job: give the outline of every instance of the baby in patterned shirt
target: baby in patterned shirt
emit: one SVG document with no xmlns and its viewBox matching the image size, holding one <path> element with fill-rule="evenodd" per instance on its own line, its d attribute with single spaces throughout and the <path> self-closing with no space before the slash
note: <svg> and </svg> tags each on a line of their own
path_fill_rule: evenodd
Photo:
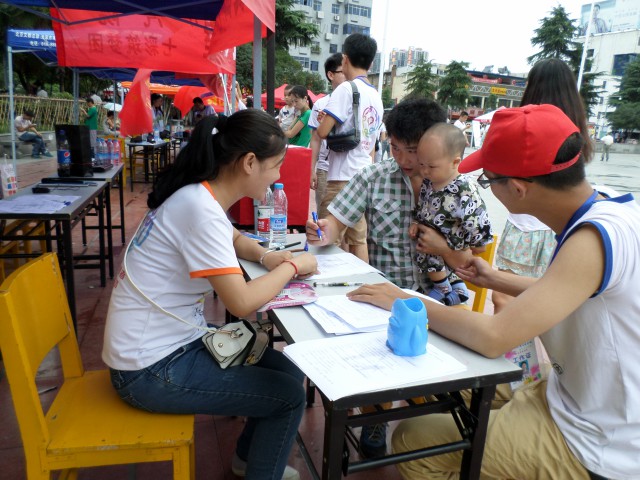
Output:
<svg viewBox="0 0 640 480">
<path fill-rule="evenodd" d="M 465 135 L 452 124 L 438 123 L 424 133 L 419 143 L 417 151 L 421 174 L 424 178 L 409 234 L 414 239 L 418 236 L 418 223 L 433 228 L 444 236 L 450 248 L 454 250 L 463 250 L 470 248 L 476 253 L 483 251 L 486 244 L 491 243 L 493 239 L 491 226 L 484 202 L 480 196 L 475 181 L 468 176 L 459 174 L 458 167 L 461 161 L 466 143 Z M 454 305 L 466 301 L 469 297 L 467 288 L 463 281 L 457 278 L 446 264 L 441 256 L 418 252 L 413 259 L 420 271 L 426 273 L 434 286 L 427 295 L 447 305 Z"/>
</svg>

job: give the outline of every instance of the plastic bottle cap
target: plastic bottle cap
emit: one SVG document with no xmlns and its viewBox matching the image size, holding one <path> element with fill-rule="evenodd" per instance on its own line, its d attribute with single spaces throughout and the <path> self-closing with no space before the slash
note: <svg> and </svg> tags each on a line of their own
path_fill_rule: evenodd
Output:
<svg viewBox="0 0 640 480">
<path fill-rule="evenodd" d="M 275 183 L 274 186 L 275 189 L 283 189 L 283 184 L 281 183 Z"/>
</svg>

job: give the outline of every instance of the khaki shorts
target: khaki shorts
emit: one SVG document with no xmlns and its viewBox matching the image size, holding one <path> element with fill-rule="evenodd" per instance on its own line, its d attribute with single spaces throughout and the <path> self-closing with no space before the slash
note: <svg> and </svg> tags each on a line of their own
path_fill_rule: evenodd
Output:
<svg viewBox="0 0 640 480">
<path fill-rule="evenodd" d="M 323 200 L 326 194 L 327 186 L 327 171 L 318 169 L 316 170 L 317 184 L 315 192 L 316 205 L 319 210 Z M 322 214 L 320 218 L 323 218 Z"/>
<path fill-rule="evenodd" d="M 551 417 L 546 397 L 547 380 L 543 380 L 519 389 L 513 393 L 513 398 L 501 408 L 491 411 L 490 415 L 480 478 L 484 479 L 527 479 L 532 478 L 562 480 L 589 480 L 589 474 L 569 449 L 562 434 Z M 461 440 L 461 436 L 450 414 L 433 414 L 401 421 L 393 433 L 392 444 L 393 452 L 397 453 Z M 459 478 L 462 452 L 455 452 L 398 464 L 397 468 L 405 479 L 445 479 L 449 480 Z"/>
<path fill-rule="evenodd" d="M 340 233 L 335 243 L 340 246 L 343 240 L 348 245 L 365 245 L 367 237 L 367 224 L 363 215 L 358 222 L 352 227 L 345 227 Z M 346 181 L 327 181 L 326 193 L 320 205 L 318 215 L 322 218 L 326 217 L 329 213 L 327 209 L 331 202 L 348 182 Z"/>
</svg>

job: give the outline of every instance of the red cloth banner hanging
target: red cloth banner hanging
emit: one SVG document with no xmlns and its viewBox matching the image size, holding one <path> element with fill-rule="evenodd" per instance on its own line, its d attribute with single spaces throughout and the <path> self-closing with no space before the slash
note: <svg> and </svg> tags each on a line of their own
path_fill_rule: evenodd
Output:
<svg viewBox="0 0 640 480">
<path fill-rule="evenodd" d="M 128 94 L 125 99 L 123 107 L 118 116 L 121 122 L 121 126 L 120 131 L 122 136 L 135 136 L 151 132 L 153 123 L 150 100 L 150 81 L 151 69 L 139 69 L 134 79 Z"/>
<path fill-rule="evenodd" d="M 67 9 L 51 9 L 51 16 L 74 24 L 70 25 L 60 22 L 53 22 L 59 66 L 75 67 L 137 68 L 207 74 L 222 72 L 227 73 L 235 73 L 235 59 L 223 54 L 219 55 L 211 55 L 218 52 L 211 49 L 214 21 L 190 20 L 194 25 L 166 17 L 141 15 L 119 16 L 115 18 L 90 21 L 109 13 Z M 210 55 L 214 61 L 222 59 L 222 65 L 216 65 L 209 59 Z"/>
<path fill-rule="evenodd" d="M 261 37 L 265 38 L 267 29 L 275 31 L 275 0 L 225 0 L 223 5 L 216 19 L 216 28 L 213 34 L 209 48 L 211 53 L 219 52 L 235 46 L 242 45 L 253 41 L 254 15 L 262 22 Z"/>
</svg>

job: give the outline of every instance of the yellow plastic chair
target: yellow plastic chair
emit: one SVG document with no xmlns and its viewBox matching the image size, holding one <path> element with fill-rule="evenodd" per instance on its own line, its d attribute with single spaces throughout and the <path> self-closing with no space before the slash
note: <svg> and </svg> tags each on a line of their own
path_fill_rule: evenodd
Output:
<svg viewBox="0 0 640 480">
<path fill-rule="evenodd" d="M 16 220 L 0 226 L 3 232 L 7 233 L 16 234 L 40 235 L 45 236 L 45 226 L 43 222 Z M 32 254 L 32 248 L 31 241 L 12 240 L 0 241 L 0 255 L 8 254 L 17 255 L 21 253 L 28 254 Z M 5 279 L 4 258 L 0 258 L 0 283 Z M 18 268 L 19 263 L 19 258 L 11 258 L 12 269 Z M 39 241 L 42 254 L 47 251 L 45 239 Z"/>
<path fill-rule="evenodd" d="M 475 293 L 472 310 L 476 312 L 483 312 L 488 294 L 488 288 L 479 287 L 469 282 L 465 282 L 467 288 Z M 486 245 L 485 251 L 477 255 L 479 257 L 483 259 L 493 266 L 498 240 L 498 236 L 493 234 L 493 243 Z"/>
<path fill-rule="evenodd" d="M 50 479 L 51 471 L 62 470 L 59 478 L 77 478 L 77 468 L 110 465 L 165 461 L 173 462 L 173 480 L 195 480 L 194 433 L 194 416 L 150 413 L 131 407 L 119 398 L 111 384 L 108 370 L 84 371 L 56 255 L 48 253 L 24 265 L 10 275 L 0 287 L 0 346 L 21 434 L 26 460 L 27 480 Z M 64 377 L 56 396 L 46 414 L 41 404 L 36 383 L 38 368 L 45 356 L 57 345 Z"/>
</svg>

